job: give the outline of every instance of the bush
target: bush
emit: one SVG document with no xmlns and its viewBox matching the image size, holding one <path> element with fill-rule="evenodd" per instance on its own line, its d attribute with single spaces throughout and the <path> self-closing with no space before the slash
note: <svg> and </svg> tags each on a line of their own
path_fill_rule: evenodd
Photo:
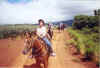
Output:
<svg viewBox="0 0 100 68">
<path fill-rule="evenodd" d="M 80 30 L 86 27 L 88 28 L 92 28 L 96 26 L 99 26 L 100 22 L 99 21 L 99 16 L 91 16 L 81 15 L 77 15 L 79 16 L 75 16 L 74 20 L 74 24 L 73 22 L 72 27 L 76 29 L 80 29 Z"/>
<path fill-rule="evenodd" d="M 94 60 L 95 58 L 96 62 L 99 62 L 99 47 L 100 49 L 99 40 L 99 35 L 98 37 L 99 33 L 97 33 L 91 32 L 91 29 L 88 29 L 86 28 L 80 31 L 81 30 L 75 30 L 71 28 L 69 28 L 67 29 L 70 34 L 70 35 L 72 38 L 73 39 L 72 42 L 76 47 L 79 52 L 86 57 L 90 58 Z M 85 34 L 86 33 L 88 34 Z"/>
<path fill-rule="evenodd" d="M 24 33 L 26 31 L 30 31 L 30 32 L 34 30 L 37 26 L 38 25 L 26 24 L 17 24 L 13 25 L 0 25 L 0 39 L 11 37 L 13 37 L 13 38 Z"/>
</svg>

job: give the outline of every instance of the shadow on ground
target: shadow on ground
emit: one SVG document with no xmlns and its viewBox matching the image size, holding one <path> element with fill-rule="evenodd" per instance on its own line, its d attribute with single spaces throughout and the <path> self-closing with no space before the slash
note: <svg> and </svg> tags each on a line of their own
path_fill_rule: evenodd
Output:
<svg viewBox="0 0 100 68">
<path fill-rule="evenodd" d="M 24 67 L 22 68 L 43 68 L 41 66 L 36 64 L 31 64 L 33 65 L 24 65 Z"/>
</svg>

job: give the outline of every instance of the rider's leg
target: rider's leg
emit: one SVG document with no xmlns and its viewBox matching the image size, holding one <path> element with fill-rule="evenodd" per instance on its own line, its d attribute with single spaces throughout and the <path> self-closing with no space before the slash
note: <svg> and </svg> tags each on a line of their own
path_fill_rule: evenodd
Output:
<svg viewBox="0 0 100 68">
<path fill-rule="evenodd" d="M 30 53 L 29 58 L 33 59 L 32 58 L 34 57 L 35 53 L 34 48 L 32 48 L 32 52 Z"/>
<path fill-rule="evenodd" d="M 52 45 L 50 41 L 49 42 L 48 38 L 44 37 L 43 39 L 47 45 L 49 49 L 53 56 L 55 56 L 54 51 L 53 53 L 53 49 L 51 45 Z"/>
<path fill-rule="evenodd" d="M 50 41 L 45 37 L 43 39 L 45 42 L 48 48 L 53 52 L 52 46 L 50 45 L 52 45 Z"/>
</svg>

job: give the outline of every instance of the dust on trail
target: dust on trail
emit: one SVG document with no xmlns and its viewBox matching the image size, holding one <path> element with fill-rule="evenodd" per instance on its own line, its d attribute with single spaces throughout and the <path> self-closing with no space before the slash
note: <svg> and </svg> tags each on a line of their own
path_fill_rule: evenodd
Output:
<svg viewBox="0 0 100 68">
<path fill-rule="evenodd" d="M 50 64 L 49 63 L 49 68 L 87 68 L 82 65 L 82 64 L 74 62 L 73 60 L 78 58 L 73 57 L 70 53 L 67 47 L 68 45 L 67 44 L 67 40 L 69 40 L 70 39 L 68 34 L 67 31 L 62 32 L 60 33 L 57 31 L 55 31 L 54 37 L 55 37 L 53 41 L 53 47 L 56 53 L 57 54 L 55 58 L 54 57 L 50 58 L 49 62 Z"/>
<path fill-rule="evenodd" d="M 73 61 L 74 59 L 78 59 L 76 58 L 70 54 L 70 53 L 67 47 L 68 45 L 67 44 L 67 40 L 69 40 L 69 36 L 67 32 L 67 31 L 62 32 L 60 33 L 56 30 L 54 30 L 54 37 L 52 41 L 54 52 L 55 50 L 56 56 L 57 57 L 50 57 L 49 60 L 49 64 L 48 68 L 87 68 L 85 66 L 77 62 Z M 13 66 L 19 66 L 19 68 L 41 68 L 37 66 L 35 64 L 34 66 L 35 60 L 33 59 L 26 58 L 28 57 L 21 54 L 12 65 Z"/>
</svg>

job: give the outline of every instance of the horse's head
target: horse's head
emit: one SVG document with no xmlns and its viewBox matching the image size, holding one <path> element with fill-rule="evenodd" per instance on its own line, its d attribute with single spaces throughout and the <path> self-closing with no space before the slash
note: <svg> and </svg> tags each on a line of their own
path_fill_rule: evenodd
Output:
<svg viewBox="0 0 100 68">
<path fill-rule="evenodd" d="M 25 43 L 24 41 L 25 46 L 23 52 L 24 55 L 28 54 L 28 53 L 31 49 L 33 46 L 34 41 L 34 37 L 33 32 L 26 32 L 25 35 Z"/>
<path fill-rule="evenodd" d="M 32 48 L 34 49 L 34 52 L 36 52 L 42 48 L 42 46 L 40 45 L 42 45 L 40 41 L 39 39 L 38 41 L 38 35 L 37 37 L 36 32 L 32 32 L 30 33 L 31 32 L 27 33 L 26 34 L 27 41 L 25 42 L 26 44 L 24 48 L 23 53 L 25 55 L 29 53 Z"/>
</svg>

